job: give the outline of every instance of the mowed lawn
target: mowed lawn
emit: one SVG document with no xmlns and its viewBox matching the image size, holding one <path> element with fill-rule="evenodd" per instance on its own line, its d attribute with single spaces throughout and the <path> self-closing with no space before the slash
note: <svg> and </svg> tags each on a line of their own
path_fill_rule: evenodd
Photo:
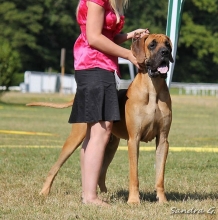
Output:
<svg viewBox="0 0 218 220">
<path fill-rule="evenodd" d="M 173 111 L 173 120 L 169 137 L 170 148 L 167 161 L 165 175 L 165 185 L 168 204 L 157 204 L 154 189 L 155 173 L 154 167 L 155 157 L 155 148 L 154 141 L 147 143 L 141 143 L 139 163 L 140 198 L 142 204 L 131 206 L 127 204 L 128 194 L 128 173 L 129 169 L 127 146 L 126 140 L 121 140 L 119 148 L 109 168 L 106 182 L 109 193 L 99 194 L 111 204 L 111 208 L 104 208 L 81 205 L 81 187 L 80 172 L 79 149 L 72 155 L 60 170 L 53 184 L 50 195 L 46 198 L 38 195 L 49 170 L 57 159 L 62 146 L 70 132 L 72 126 L 67 123 L 71 109 L 56 109 L 40 107 L 25 107 L 26 103 L 34 101 L 67 102 L 71 99 L 73 95 L 47 94 L 25 94 L 10 92 L 3 95 L 0 99 L 0 219 L 7 219 L 11 220 L 18 219 L 46 219 L 131 219 L 152 219 L 156 220 L 179 219 L 218 219 L 218 97 L 198 96 L 172 95 Z"/>
</svg>

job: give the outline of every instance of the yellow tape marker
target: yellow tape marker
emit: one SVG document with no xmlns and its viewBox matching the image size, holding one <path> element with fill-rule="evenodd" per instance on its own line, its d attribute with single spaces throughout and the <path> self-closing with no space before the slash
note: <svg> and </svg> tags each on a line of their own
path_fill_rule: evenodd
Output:
<svg viewBox="0 0 218 220">
<path fill-rule="evenodd" d="M 47 133 L 35 132 L 21 131 L 6 130 L 0 130 L 0 133 L 8 134 L 12 134 L 25 135 L 34 135 L 49 136 L 56 136 L 56 134 Z"/>
<path fill-rule="evenodd" d="M 209 147 L 205 146 L 207 147 L 170 147 L 169 152 L 182 152 L 186 151 L 199 152 L 218 152 L 218 147 Z M 51 149 L 57 148 L 61 148 L 61 146 L 49 146 L 31 145 L 0 145 L 0 148 L 53 148 Z M 140 151 L 154 151 L 155 153 L 155 147 L 140 147 Z M 128 149 L 128 147 L 126 146 L 120 146 L 119 145 L 118 150 L 123 150 L 127 151 Z"/>
<path fill-rule="evenodd" d="M 38 145 L 40 146 L 36 145 L 0 145 L 0 148 L 37 148 L 38 149 L 43 148 L 47 148 L 54 149 L 61 148 L 61 146 L 42 146 Z"/>
<path fill-rule="evenodd" d="M 204 146 L 206 147 L 169 147 L 169 153 L 170 151 L 177 152 L 186 151 L 203 152 L 218 152 L 218 147 L 210 147 Z M 155 151 L 155 147 L 140 147 L 140 151 Z M 128 147 L 126 146 L 119 146 L 118 150 L 128 150 Z"/>
<path fill-rule="evenodd" d="M 203 152 L 218 152 L 218 148 L 214 147 L 215 148 L 207 147 L 171 147 L 170 146 L 169 151 L 177 151 L 177 152 L 181 151 L 179 152 L 184 151 L 188 151 Z"/>
</svg>

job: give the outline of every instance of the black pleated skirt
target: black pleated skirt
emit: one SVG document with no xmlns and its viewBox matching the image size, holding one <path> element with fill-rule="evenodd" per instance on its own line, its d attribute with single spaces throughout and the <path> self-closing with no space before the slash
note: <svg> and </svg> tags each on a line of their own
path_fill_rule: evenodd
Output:
<svg viewBox="0 0 218 220">
<path fill-rule="evenodd" d="M 77 83 L 77 89 L 75 97 L 74 102 L 69 120 L 69 123 L 92 123 L 100 121 L 119 121 L 120 119 L 119 106 L 115 80 L 114 73 L 110 72 L 110 71 L 98 68 L 92 68 L 94 69 L 83 70 L 79 70 L 75 71 L 75 79 Z"/>
</svg>

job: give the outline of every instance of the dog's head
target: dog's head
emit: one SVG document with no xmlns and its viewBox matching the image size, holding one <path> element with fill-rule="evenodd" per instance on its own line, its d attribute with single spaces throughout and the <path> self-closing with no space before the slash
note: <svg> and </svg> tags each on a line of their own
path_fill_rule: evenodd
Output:
<svg viewBox="0 0 218 220">
<path fill-rule="evenodd" d="M 169 62 L 174 62 L 173 58 L 171 54 L 172 50 L 172 44 L 170 38 L 163 34 L 150 34 L 137 39 L 132 43 L 131 48 L 132 51 L 134 56 L 136 57 L 137 61 L 141 66 L 145 66 L 150 77 L 154 77 L 161 76 L 162 78 L 166 78 L 167 77 L 167 73 L 169 69 Z"/>
</svg>

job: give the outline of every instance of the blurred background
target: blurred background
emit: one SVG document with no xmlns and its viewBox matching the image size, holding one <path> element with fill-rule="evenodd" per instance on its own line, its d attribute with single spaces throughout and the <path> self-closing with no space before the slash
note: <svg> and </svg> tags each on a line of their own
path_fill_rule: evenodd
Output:
<svg viewBox="0 0 218 220">
<path fill-rule="evenodd" d="M 0 86 L 17 86 L 24 81 L 24 75 L 25 71 L 34 71 L 56 73 L 61 73 L 60 63 L 61 49 L 65 48 L 66 52 L 65 57 L 65 73 L 74 74 L 72 49 L 75 41 L 80 32 L 79 28 L 76 21 L 75 12 L 78 2 L 77 0 L 40 0 L 36 1 L 24 0 L 0 0 Z M 184 5 L 181 23 L 176 61 L 172 82 L 193 83 L 218 83 L 218 0 L 187 0 Z M 168 4 L 168 0 L 154 0 L 150 1 L 140 0 L 131 0 L 125 14 L 126 20 L 123 32 L 127 32 L 139 28 L 149 28 L 151 33 L 166 33 L 167 14 Z M 131 42 L 127 42 L 123 46 L 129 48 Z"/>
</svg>

